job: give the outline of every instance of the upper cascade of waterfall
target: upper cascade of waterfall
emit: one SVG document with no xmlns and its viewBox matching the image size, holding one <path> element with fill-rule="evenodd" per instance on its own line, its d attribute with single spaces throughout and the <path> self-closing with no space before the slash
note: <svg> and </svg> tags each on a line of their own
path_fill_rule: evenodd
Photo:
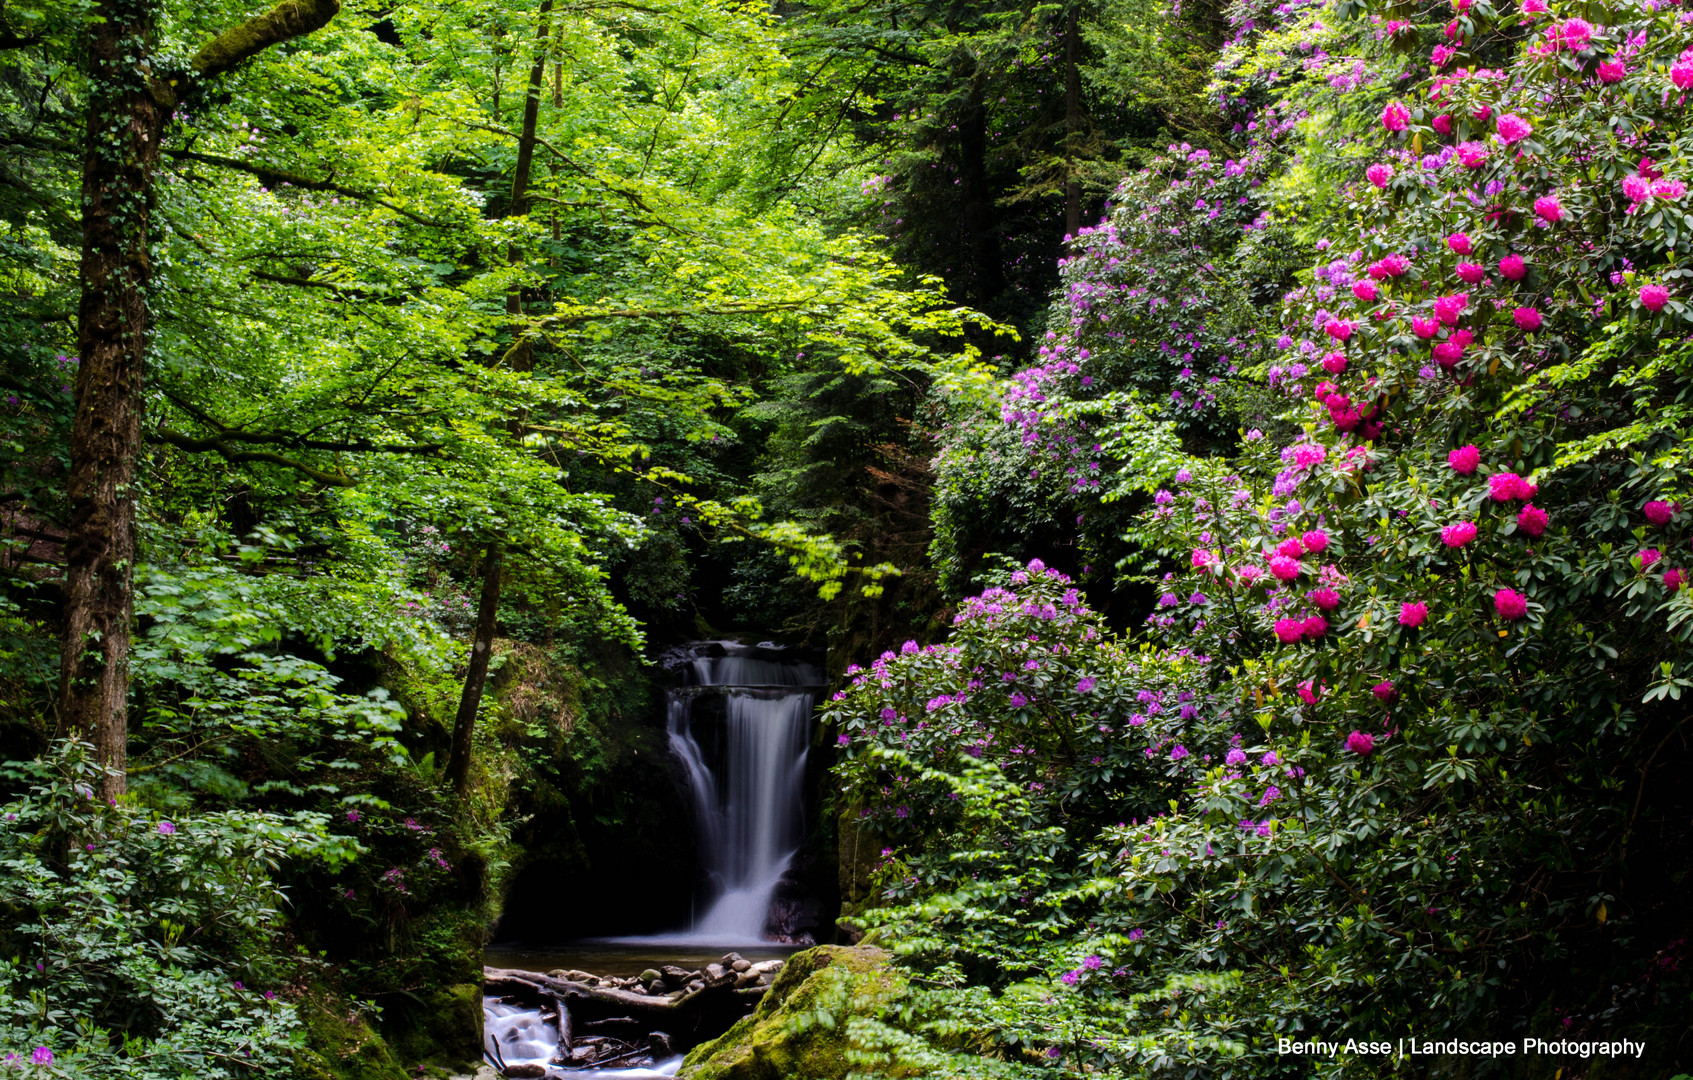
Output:
<svg viewBox="0 0 1693 1080">
<path fill-rule="evenodd" d="M 709 653 L 694 656 L 683 669 L 685 685 L 752 687 L 821 687 L 827 680 L 822 669 L 817 665 L 798 658 L 789 650 L 767 644 L 749 646 L 730 641 L 702 643 L 710 649 Z"/>
</svg>

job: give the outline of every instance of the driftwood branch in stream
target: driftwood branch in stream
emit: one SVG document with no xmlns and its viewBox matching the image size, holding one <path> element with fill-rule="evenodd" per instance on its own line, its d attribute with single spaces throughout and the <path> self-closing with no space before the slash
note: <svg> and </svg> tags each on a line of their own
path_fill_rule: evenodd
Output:
<svg viewBox="0 0 1693 1080">
<path fill-rule="evenodd" d="M 625 990 L 593 986 L 526 970 L 484 968 L 484 992 L 491 996 L 512 997 L 535 1001 L 556 1001 L 569 1010 L 572 1020 L 586 1024 L 618 1018 L 632 1018 L 650 1031 L 664 1031 L 675 1039 L 678 1048 L 686 1048 L 719 1035 L 753 1007 L 764 992 L 764 987 L 735 989 L 732 980 L 704 987 L 677 997 L 644 995 Z"/>
</svg>

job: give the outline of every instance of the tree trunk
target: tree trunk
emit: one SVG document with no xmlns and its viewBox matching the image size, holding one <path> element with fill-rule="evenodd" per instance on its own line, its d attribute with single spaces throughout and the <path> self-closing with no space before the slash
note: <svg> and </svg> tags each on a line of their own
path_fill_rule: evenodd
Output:
<svg viewBox="0 0 1693 1080">
<path fill-rule="evenodd" d="M 1079 22 L 1078 8 L 1072 6 L 1068 12 L 1065 31 L 1065 84 L 1066 104 L 1065 137 L 1065 174 L 1066 230 L 1069 237 L 1075 237 L 1080 232 L 1081 206 L 1081 193 L 1079 179 L 1076 172 L 1075 159 L 1080 126 L 1080 91 L 1077 61 Z"/>
<path fill-rule="evenodd" d="M 1001 224 L 995 202 L 995 194 L 987 169 L 989 111 L 982 99 L 981 75 L 972 72 L 969 95 L 958 117 L 960 229 L 968 245 L 968 266 L 962 293 L 973 306 L 986 311 L 999 311 L 998 300 L 1005 287 L 1000 237 Z"/>
<path fill-rule="evenodd" d="M 136 481 L 143 416 L 143 376 L 150 326 L 147 294 L 151 273 L 149 246 L 154 174 L 159 164 L 164 127 L 175 109 L 180 79 L 213 79 L 279 42 L 306 35 L 325 25 L 339 11 L 339 0 L 287 0 L 208 41 L 190 60 L 188 70 L 169 80 L 153 68 L 157 0 L 100 0 L 92 18 L 87 57 L 89 84 L 81 195 L 82 225 L 77 342 L 76 410 L 69 443 L 67 565 L 57 725 L 59 735 L 75 734 L 95 744 L 97 761 L 107 770 L 100 795 L 111 800 L 124 793 L 127 752 L 128 659 L 136 536 Z"/>
<path fill-rule="evenodd" d="M 148 65 L 156 18 L 153 0 L 103 0 L 90 34 L 88 62 L 91 77 L 81 192 L 83 210 L 77 343 L 76 412 L 70 438 L 64 632 L 57 722 L 60 734 L 75 734 L 94 743 L 98 762 L 108 771 L 99 791 L 103 798 L 117 798 L 125 789 L 128 669 L 136 531 L 135 486 L 143 407 L 142 384 L 149 323 L 146 293 L 151 273 L 149 238 L 152 185 L 166 113 L 150 91 Z"/>
<path fill-rule="evenodd" d="M 484 574 L 469 664 L 453 729 L 451 748 L 445 776 L 459 795 L 467 791 L 474 730 L 485 685 L 497 622 L 497 611 L 500 598 L 504 544 L 497 540 L 488 545 L 483 570 Z"/>
<path fill-rule="evenodd" d="M 460 797 L 467 791 L 474 729 L 485 687 L 487 668 L 496 629 L 504 550 L 502 540 L 489 543 L 469 667 L 457 711 L 446 777 Z M 535 54 L 527 89 L 511 193 L 506 216 L 520 216 L 528 212 L 530 184 L 536 143 L 541 90 L 543 85 L 552 0 L 543 0 Z M 526 371 L 532 367 L 532 353 L 527 343 L 514 339 L 514 348 L 508 354 L 513 370 Z M 523 332 L 517 318 L 522 314 L 521 290 L 513 288 L 506 298 L 514 338 Z M 515 245 L 508 250 L 508 258 L 515 263 L 523 254 Z M 513 419 L 511 426 L 513 437 L 521 437 L 521 422 Z"/>
</svg>

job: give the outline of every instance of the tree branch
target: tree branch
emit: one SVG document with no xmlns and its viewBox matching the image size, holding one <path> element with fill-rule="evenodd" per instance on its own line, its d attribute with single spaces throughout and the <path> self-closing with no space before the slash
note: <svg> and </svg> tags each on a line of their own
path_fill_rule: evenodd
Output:
<svg viewBox="0 0 1693 1080">
<path fill-rule="evenodd" d="M 331 441 L 312 439 L 286 433 L 251 433 L 226 429 L 213 436 L 199 438 L 161 427 L 149 441 L 169 444 L 190 452 L 218 450 L 227 444 L 270 445 L 333 452 L 377 453 L 411 455 L 431 455 L 441 451 L 443 443 L 406 444 L 381 444 L 363 440 Z"/>
<path fill-rule="evenodd" d="M 305 190 L 328 191 L 377 204 L 420 224 L 432 227 L 449 227 L 449 223 L 428 218 L 398 206 L 369 192 L 330 181 L 312 178 L 260 163 L 184 149 L 165 148 L 162 153 L 171 157 L 244 172 L 257 178 L 274 187 L 285 184 Z"/>
<path fill-rule="evenodd" d="M 191 66 L 200 79 L 209 79 L 225 73 L 271 46 L 305 36 L 325 26 L 340 11 L 340 0 L 282 0 L 270 10 L 222 33 L 202 47 L 192 59 Z"/>
</svg>

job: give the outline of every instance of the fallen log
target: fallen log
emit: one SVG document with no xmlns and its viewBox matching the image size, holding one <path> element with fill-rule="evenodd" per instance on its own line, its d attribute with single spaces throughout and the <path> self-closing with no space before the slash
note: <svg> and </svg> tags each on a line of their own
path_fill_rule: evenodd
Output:
<svg viewBox="0 0 1693 1080">
<path fill-rule="evenodd" d="M 581 982 L 559 979 L 538 972 L 484 967 L 484 991 L 488 996 L 513 997 L 537 1003 L 557 1002 L 570 1011 L 572 1021 L 586 1026 L 601 1021 L 629 1018 L 644 1026 L 646 1030 L 663 1030 L 673 1037 L 679 1050 L 719 1036 L 756 1004 L 766 988 L 735 989 L 732 982 L 710 985 L 688 993 L 659 996 L 643 995 L 620 989 L 590 986 Z"/>
</svg>

